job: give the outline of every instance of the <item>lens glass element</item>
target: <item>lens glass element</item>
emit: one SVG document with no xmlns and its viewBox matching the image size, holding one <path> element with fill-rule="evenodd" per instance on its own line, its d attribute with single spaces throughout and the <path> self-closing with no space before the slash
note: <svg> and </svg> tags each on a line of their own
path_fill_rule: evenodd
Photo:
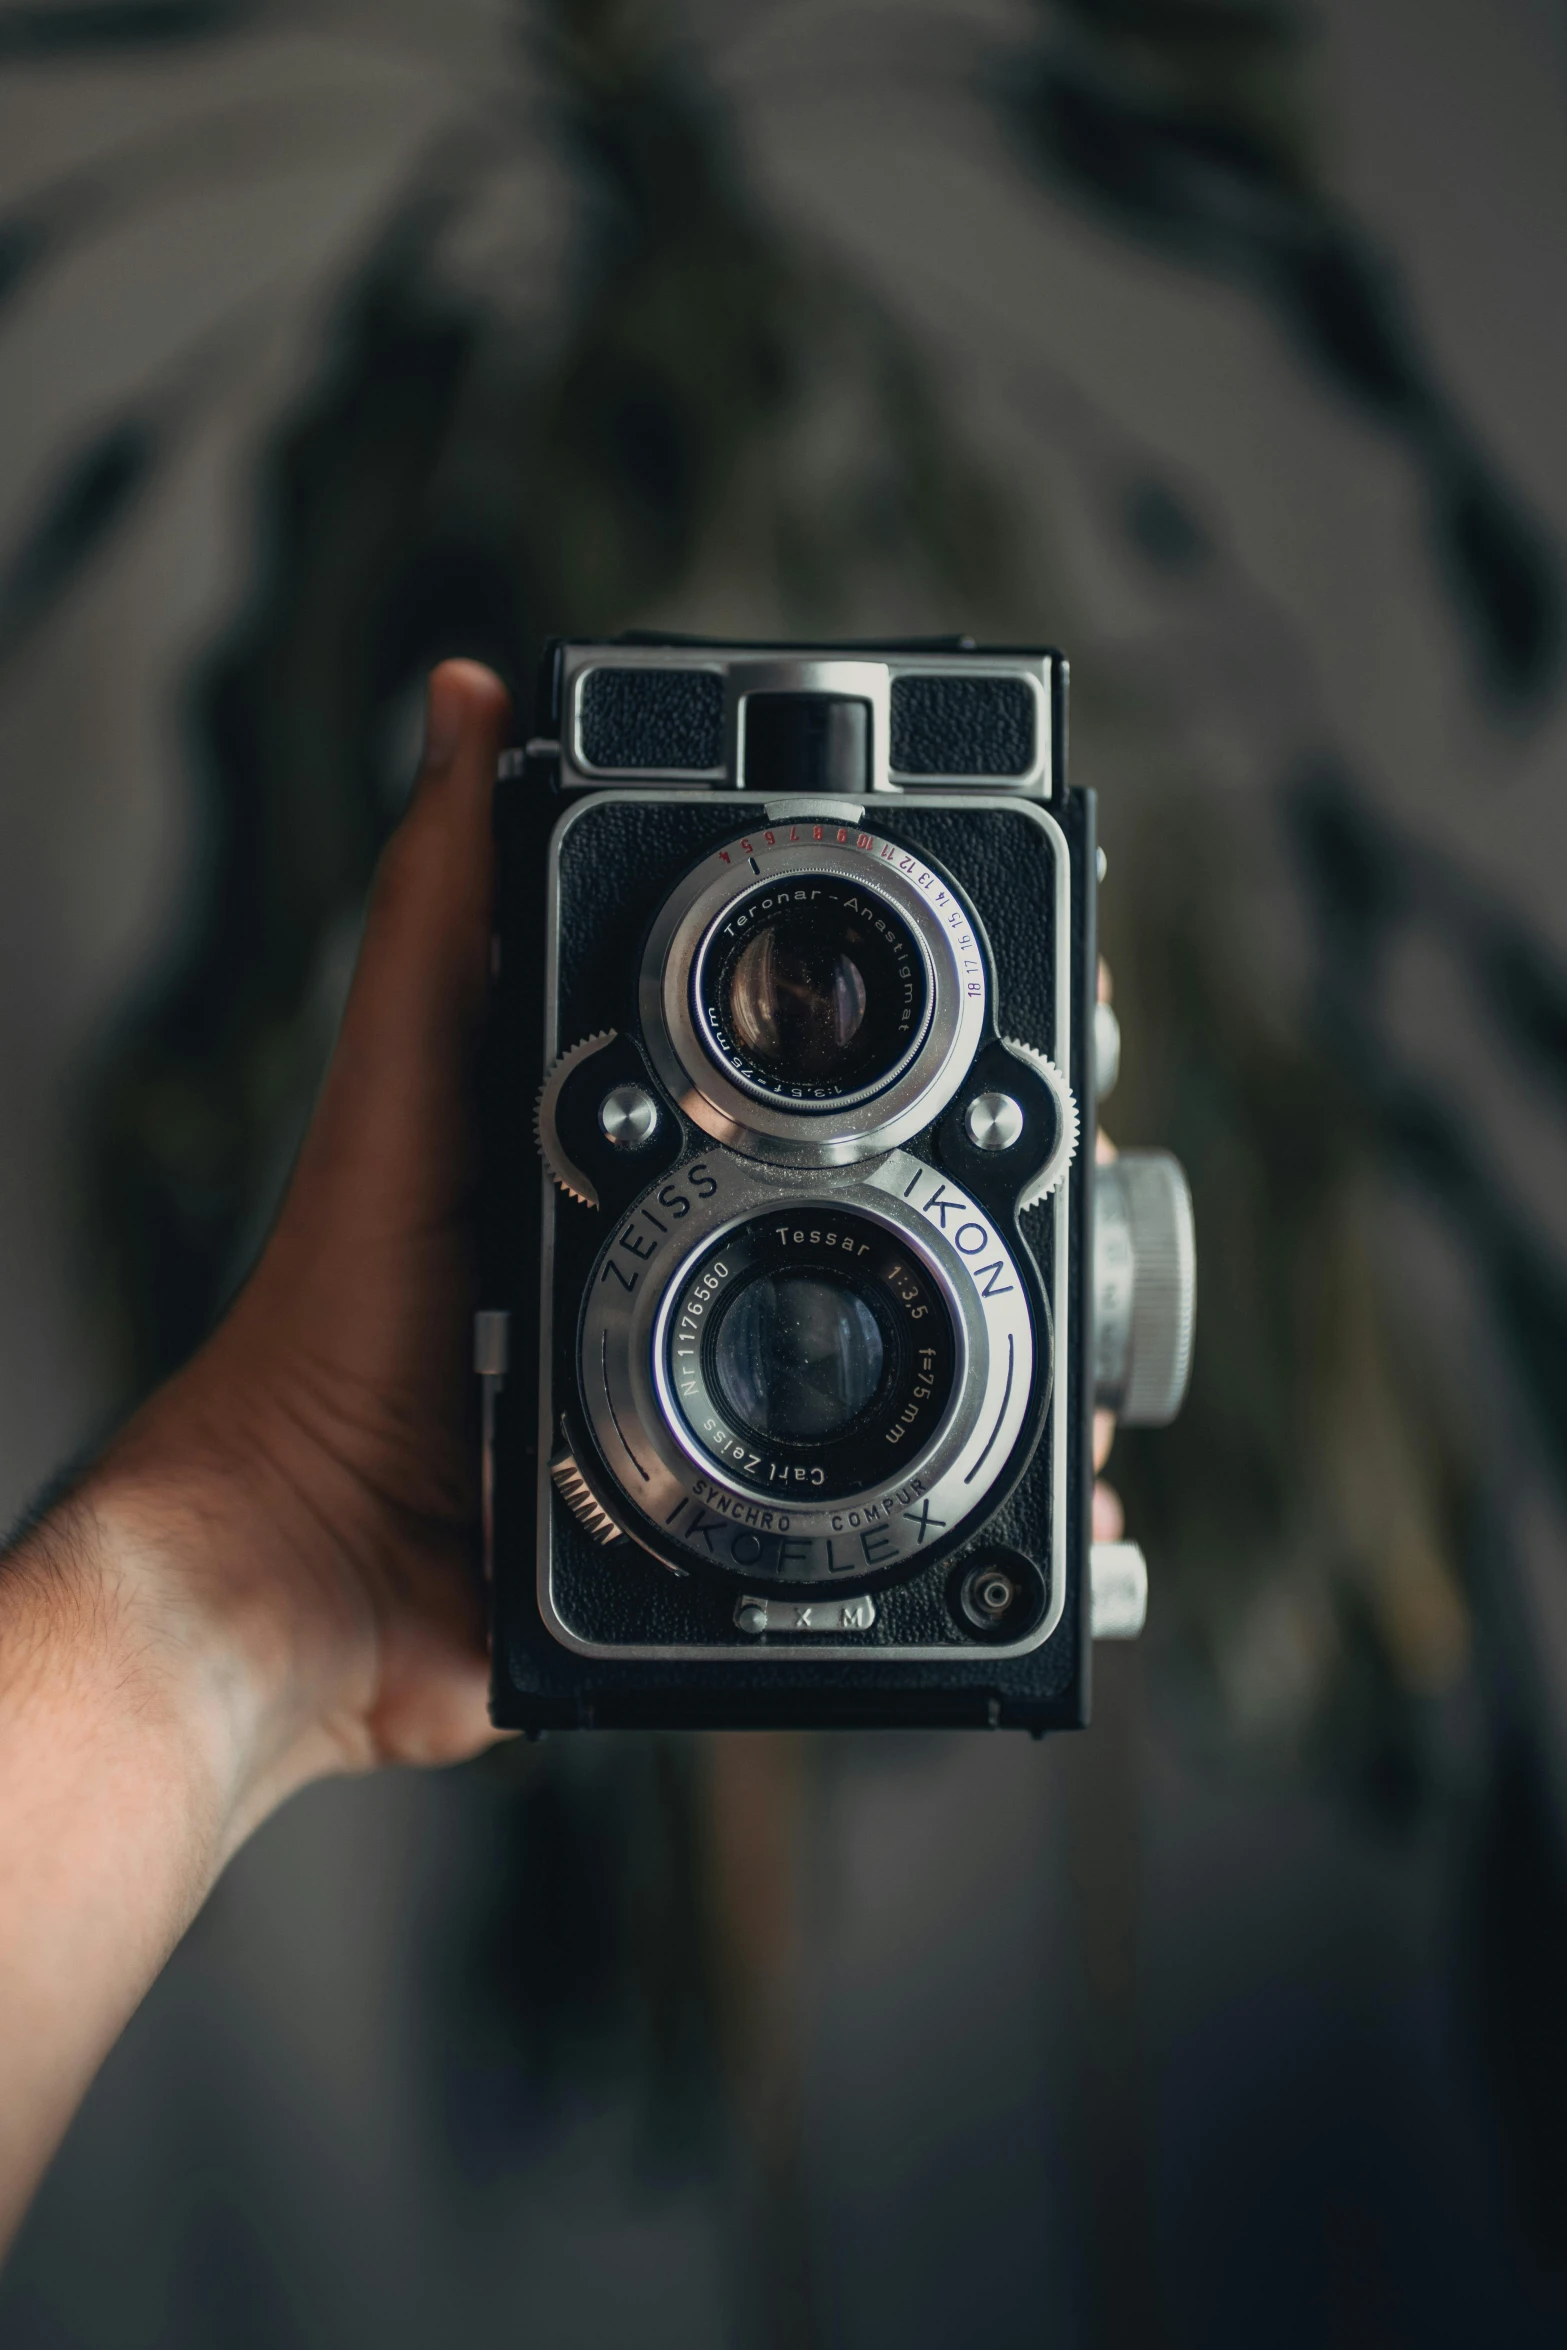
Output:
<svg viewBox="0 0 1567 2350">
<path fill-rule="evenodd" d="M 890 1486 L 927 1453 L 945 1417 L 955 1386 L 957 1351 L 953 1321 L 934 1277 L 898 1232 L 861 1213 L 822 1202 L 768 1211 L 711 1243 L 683 1274 L 665 1325 L 664 1352 L 669 1391 L 696 1444 L 736 1482 L 783 1499 L 829 1499 Z"/>
<path fill-rule="evenodd" d="M 804 1442 L 839 1436 L 862 1414 L 880 1387 L 886 1352 L 877 1316 L 851 1282 L 834 1274 L 783 1271 L 759 1274 L 734 1296 L 716 1330 L 712 1363 L 717 1399 L 739 1421 L 770 1441 Z"/>
<path fill-rule="evenodd" d="M 847 940 L 823 933 L 818 925 L 785 917 L 758 931 L 734 958 L 727 975 L 728 1010 L 736 1043 L 754 1061 L 771 1070 L 810 1078 L 831 1076 L 841 1070 L 863 1028 L 868 1002 L 865 975 Z"/>
<path fill-rule="evenodd" d="M 904 1065 L 923 1037 L 928 1018 L 929 991 L 922 954 L 907 924 L 891 905 L 861 885 L 827 875 L 798 877 L 750 891 L 721 918 L 700 957 L 694 985 L 700 1022 L 724 1067 L 752 1089 L 804 1105 L 830 1106 L 879 1089 Z"/>
</svg>

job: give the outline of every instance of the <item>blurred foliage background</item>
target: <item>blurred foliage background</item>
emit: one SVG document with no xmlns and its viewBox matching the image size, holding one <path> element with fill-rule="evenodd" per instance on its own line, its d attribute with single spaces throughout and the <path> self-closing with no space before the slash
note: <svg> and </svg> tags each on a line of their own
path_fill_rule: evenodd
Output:
<svg viewBox="0 0 1567 2350">
<path fill-rule="evenodd" d="M 311 21 L 259 0 L 0 6 L 13 160 L 0 168 L 0 315 L 20 422 L 0 513 L 0 660 L 15 896 L 70 897 L 69 812 L 45 788 L 75 613 L 134 606 L 138 543 L 182 625 L 72 691 L 107 708 L 82 739 L 151 907 L 63 1041 L 12 1041 L 14 1111 L 42 1193 L 0 1201 L 19 1255 L 50 1216 L 80 1337 L 46 1433 L 79 1443 L 197 1344 L 265 1232 L 329 1047 L 369 876 L 411 771 L 423 672 L 453 650 L 491 659 L 525 695 L 542 637 L 662 625 L 730 636 L 937 633 L 1061 643 L 1074 657 L 1077 774 L 1103 792 L 1106 940 L 1127 1049 L 1111 1130 L 1178 1150 L 1197 1196 L 1202 1278 L 1196 1383 L 1175 1429 L 1121 1442 L 1114 1470 L 1157 1580 L 1143 1652 L 1104 1661 L 1101 1723 L 1079 1748 L 979 1759 L 943 1740 L 601 1739 L 501 1755 L 433 1791 L 308 1797 L 242 1863 L 83 2117 L 0 2300 L 16 2343 L 354 2342 L 444 2339 L 499 2320 L 522 2340 L 937 2344 L 989 2324 L 1074 2344 L 1458 2340 L 1478 2310 L 1519 2341 L 1556 2339 L 1567 2308 L 1567 2058 L 1553 1993 L 1567 1959 L 1567 1622 L 1562 1603 L 1567 1237 L 1555 1180 L 1567 1064 L 1567 974 L 1559 925 L 1563 471 L 1555 438 L 1489 417 L 1463 337 L 1472 287 L 1441 303 L 1412 162 L 1378 215 L 1375 123 L 1462 108 L 1495 27 L 1456 7 L 1420 82 L 1421 14 L 1377 0 L 1378 42 L 1307 0 L 1058 0 L 725 10 L 630 0 L 345 8 Z M 1520 3 L 1471 159 L 1529 320 L 1563 227 L 1562 39 Z M 237 2037 L 270 2052 L 318 2036 L 326 2125 L 232 2073 L 211 2111 L 167 2094 Z M 251 1977 L 281 1907 L 358 1950 L 355 1975 L 268 2014 Z M 1509 243 L 1506 108 L 1535 73 L 1557 77 L 1535 248 Z M 356 136 L 373 154 L 308 270 L 299 260 L 326 161 L 351 178 Z M 91 922 L 43 947 L 23 912 L 11 962 L 17 1012 Z M 343 1924 L 370 1849 L 391 1956 Z M 163 2148 L 137 2205 L 114 2154 L 142 2114 Z M 214 433 L 199 526 L 169 524 L 171 489 Z M 982 2007 L 984 2094 L 942 2071 Z M 116 753 L 115 692 L 152 706 L 142 754 Z M 1566 359 L 1559 330 L 1529 346 L 1546 413 Z M 331 2142 L 304 2219 L 289 2147 Z M 21 1490 L 51 1462 L 23 1422 L 9 1470 Z M 512 2276 L 505 2247 L 530 2226 L 536 2269 Z M 32 1379 L 23 1313 L 6 1376 Z M 405 2082 L 390 2119 L 366 2079 Z"/>
</svg>

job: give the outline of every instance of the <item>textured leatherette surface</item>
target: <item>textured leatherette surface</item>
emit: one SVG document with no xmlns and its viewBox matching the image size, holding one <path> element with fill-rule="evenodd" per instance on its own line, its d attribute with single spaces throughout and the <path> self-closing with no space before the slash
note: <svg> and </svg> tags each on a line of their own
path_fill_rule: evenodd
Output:
<svg viewBox="0 0 1567 2350">
<path fill-rule="evenodd" d="M 890 691 L 891 765 L 901 775 L 1020 777 L 1032 767 L 1036 751 L 1036 702 L 1030 687 L 1018 678 L 935 675 L 895 677 Z"/>
<path fill-rule="evenodd" d="M 656 771 L 712 769 L 721 763 L 723 750 L 724 682 L 718 671 L 688 668 L 626 667 L 606 665 L 588 671 L 582 683 L 579 730 L 583 756 L 596 767 Z"/>
</svg>

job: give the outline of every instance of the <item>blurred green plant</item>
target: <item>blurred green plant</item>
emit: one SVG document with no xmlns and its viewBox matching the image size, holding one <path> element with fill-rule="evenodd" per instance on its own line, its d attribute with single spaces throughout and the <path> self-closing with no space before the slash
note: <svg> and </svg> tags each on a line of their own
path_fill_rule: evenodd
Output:
<svg viewBox="0 0 1567 2350">
<path fill-rule="evenodd" d="M 1026 152 L 1061 186 L 1145 244 L 1249 288 L 1275 315 L 1298 349 L 1332 386 L 1401 440 L 1426 494 L 1433 542 L 1484 683 L 1497 698 L 1516 705 L 1538 704 L 1557 684 L 1564 629 L 1558 552 L 1497 475 L 1424 349 L 1395 272 L 1333 189 L 1318 159 L 1308 75 L 1316 25 L 1297 0 L 1036 0 L 1038 32 L 1021 72 L 1009 66 L 1001 102 L 1020 130 Z"/>
<path fill-rule="evenodd" d="M 388 738 L 428 665 L 456 648 L 493 659 L 528 696 L 532 651 L 548 633 L 676 623 L 740 633 L 832 633 L 859 620 L 894 630 L 994 624 L 1017 605 L 1018 551 L 1000 493 L 958 446 L 918 357 L 875 299 L 772 227 L 750 199 L 722 121 L 678 59 L 659 11 L 624 0 L 561 0 L 544 18 L 543 50 L 581 205 L 575 265 L 545 361 L 508 311 L 453 296 L 442 270 L 443 239 L 480 193 L 472 157 L 444 144 L 429 158 L 341 306 L 327 369 L 262 461 L 262 554 L 250 603 L 197 690 L 197 728 L 207 768 L 205 886 L 179 951 L 119 1037 L 98 1100 L 102 1219 L 133 1391 L 152 1383 L 196 1344 L 264 1225 L 330 1036 L 330 996 L 395 799 L 382 772 Z"/>
<path fill-rule="evenodd" d="M 451 240 L 540 121 L 480 124 L 424 154 L 338 307 L 321 370 L 260 456 L 256 574 L 244 608 L 192 690 L 203 852 L 184 934 L 105 1052 L 88 1141 L 126 1396 L 147 1388 L 197 1343 L 264 1232 L 327 1051 L 365 892 L 410 753 L 408 721 L 424 669 L 457 649 L 493 659 L 523 691 L 544 635 L 666 625 L 734 635 L 966 631 L 1025 641 L 1080 635 L 1011 483 L 976 456 L 927 357 L 875 293 L 767 215 L 678 18 L 647 0 L 545 0 L 521 14 L 575 206 L 558 304 L 548 319 L 449 267 Z M 1241 877 L 1213 801 L 1105 668 L 1094 685 L 1124 777 L 1106 796 L 1116 883 L 1106 902 L 1128 1057 L 1112 1127 L 1180 1149 L 1194 1177 L 1203 1259 L 1196 1387 L 1182 1422 L 1117 1454 L 1136 1529 L 1162 1562 L 1161 1600 L 1209 1722 L 1291 1768 L 1329 1767 L 1384 1813 L 1406 1813 L 1429 1768 L 1420 1725 L 1463 1669 L 1470 1629 L 1458 1568 L 1468 1465 L 1381 1280 L 1376 1220 L 1387 1136 L 1356 1067 L 1308 1040 L 1298 1013 L 1265 1007 Z M 1312 170 L 1295 12 L 1236 0 L 1075 0 L 1042 14 L 1032 73 L 1004 98 L 1037 160 L 1141 239 L 1250 277 L 1332 381 L 1404 434 L 1429 483 L 1441 543 L 1491 678 L 1517 697 L 1547 690 L 1559 629 L 1553 565 L 1492 480 L 1412 341 L 1387 278 Z M 605 2067 L 639 2070 L 653 2143 L 700 2144 L 747 2034 L 732 1857 L 721 1834 L 723 1762 L 633 1740 L 492 1762 L 505 1817 L 478 1950 L 453 1954 L 465 1991 L 444 2057 L 473 2160 L 494 2159 Z M 0 646 L 21 644 L 136 508 L 181 422 L 161 408 L 115 418 L 63 467 L 0 581 Z M 234 12 L 177 7 L 48 12 L 59 23 L 207 34 Z M 803 1762 L 775 1767 L 754 1797 L 785 1853 Z M 0 279 L 48 259 L 42 216 L 0 227 Z M 0 11 L 0 46 L 36 17 Z"/>
<path fill-rule="evenodd" d="M 113 1045 L 94 1147 L 131 1388 L 144 1388 L 196 1343 L 262 1232 L 320 1070 L 364 890 L 395 805 L 386 752 L 428 663 L 459 647 L 491 657 L 525 688 L 531 650 L 546 633 L 664 624 L 752 634 L 964 628 L 1023 637 L 1072 632 L 998 480 L 968 451 L 923 356 L 872 293 L 773 222 L 751 193 L 727 123 L 664 11 L 633 0 L 557 0 L 519 24 L 542 67 L 578 210 L 553 331 L 529 333 L 506 301 L 459 290 L 444 262 L 451 235 L 506 157 L 505 138 L 446 140 L 426 155 L 340 306 L 325 367 L 262 459 L 261 552 L 250 600 L 196 692 L 197 737 L 206 764 L 204 885 L 178 953 Z M 1164 775 L 1116 862 L 1130 1069 L 1169 1073 L 1122 1098 L 1143 1133 L 1171 1136 L 1191 1156 L 1206 1229 L 1217 1212 L 1227 1245 L 1206 1257 L 1198 1387 L 1189 1419 L 1155 1447 L 1126 1447 L 1141 1529 L 1181 1566 L 1182 1613 L 1230 1725 L 1299 1757 L 1354 1690 L 1370 1744 L 1462 1655 L 1442 1456 L 1385 1333 L 1364 1232 L 1375 1139 L 1301 1037 L 1248 1022 L 1243 923 L 1217 838 L 1196 858 L 1202 795 Z M 1059 19 L 1099 79 L 1202 143 L 1223 120 L 1222 167 L 1314 203 L 1289 98 L 1294 21 L 1272 9 L 1077 3 Z"/>
<path fill-rule="evenodd" d="M 80 52 L 159 47 L 199 40 L 229 31 L 257 12 L 256 0 L 29 0 L 0 7 L 0 58 L 54 58 Z"/>
<path fill-rule="evenodd" d="M 1186 1163 L 1198 1208 L 1201 1339 L 1188 1404 L 1171 1430 L 1121 1437 L 1114 1470 L 1137 1528 L 1157 1529 L 1161 1600 L 1174 1602 L 1176 1646 L 1207 1680 L 1235 1734 L 1278 1766 L 1319 1768 L 1382 1819 L 1404 1818 L 1431 1784 L 1430 1702 L 1451 1693 L 1470 1662 L 1470 1614 L 1461 1567 L 1473 1466 L 1438 1383 L 1422 1373 L 1417 1326 L 1400 1318 L 1385 1246 L 1386 1180 L 1375 1122 L 1351 1075 L 1318 1050 L 1269 987 L 1235 846 L 1205 794 L 1168 775 L 1108 813 L 1115 886 L 1106 893 L 1106 937 L 1127 1039 L 1123 1082 L 1106 1110 L 1118 1134 L 1168 1143 Z"/>
</svg>

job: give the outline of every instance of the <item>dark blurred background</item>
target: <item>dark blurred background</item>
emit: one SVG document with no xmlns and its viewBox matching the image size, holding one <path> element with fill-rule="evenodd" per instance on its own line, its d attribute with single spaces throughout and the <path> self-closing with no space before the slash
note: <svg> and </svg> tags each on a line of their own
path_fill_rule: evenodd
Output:
<svg viewBox="0 0 1567 2350">
<path fill-rule="evenodd" d="M 1557 2344 L 1567 2337 L 1567 1337 L 1567 24 L 1557 0 L 4 0 L 0 5 L 0 1502 L 11 1509 L 194 1345 L 264 1232 L 333 1032 L 371 865 L 411 775 L 423 670 L 461 649 L 526 683 L 542 635 L 655 625 L 740 635 L 972 631 L 1071 653 L 1076 777 L 1101 792 L 1105 924 L 1126 1044 L 1111 1130 L 1178 1148 L 1193 1175 L 1203 1269 L 1196 1384 L 1175 1430 L 1121 1441 L 1114 1468 L 1154 1578 L 1145 1640 L 1099 1657 L 1093 1733 L 1047 1744 L 963 1736 L 559 1739 L 454 1773 L 321 1788 L 296 1800 L 236 1862 L 89 2097 L 0 2288 L 8 2350 L 396 2350 L 480 2339 L 557 2349 L 920 2350 L 981 2339 L 1102 2350 Z"/>
</svg>

